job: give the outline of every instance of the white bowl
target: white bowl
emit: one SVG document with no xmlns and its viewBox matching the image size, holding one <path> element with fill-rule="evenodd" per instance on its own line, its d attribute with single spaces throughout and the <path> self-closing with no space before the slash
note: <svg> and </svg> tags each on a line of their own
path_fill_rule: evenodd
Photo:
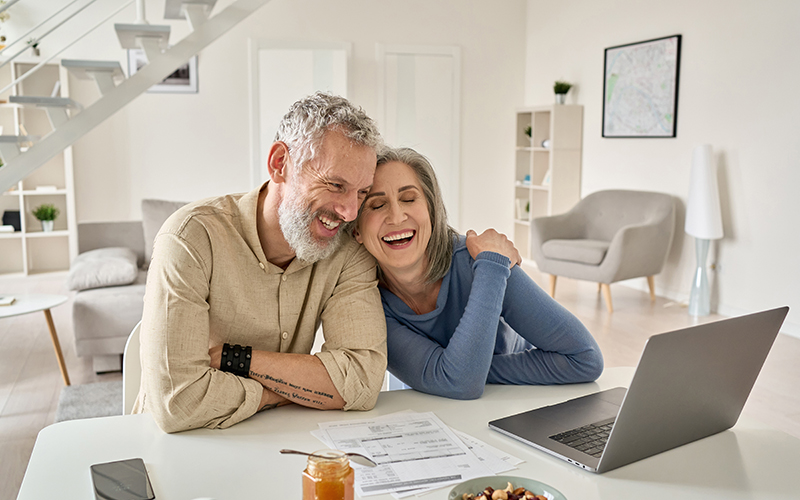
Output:
<svg viewBox="0 0 800 500">
<path fill-rule="evenodd" d="M 505 489 L 510 481 L 514 488 L 523 487 L 527 490 L 538 495 L 543 495 L 551 500 L 567 500 L 565 496 L 558 490 L 547 484 L 531 479 L 512 476 L 486 476 L 465 481 L 453 487 L 448 496 L 448 500 L 461 500 L 464 493 L 477 494 L 489 487 L 496 489 Z"/>
</svg>

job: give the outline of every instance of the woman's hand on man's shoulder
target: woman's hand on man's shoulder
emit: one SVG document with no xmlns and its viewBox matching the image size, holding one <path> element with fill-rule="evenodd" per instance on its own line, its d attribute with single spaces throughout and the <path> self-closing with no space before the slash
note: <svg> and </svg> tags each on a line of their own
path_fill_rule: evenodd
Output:
<svg viewBox="0 0 800 500">
<path fill-rule="evenodd" d="M 512 241 L 507 238 L 507 236 L 490 228 L 479 235 L 473 230 L 468 230 L 466 234 L 466 245 L 469 252 L 473 259 L 477 258 L 478 254 L 485 251 L 494 252 L 508 257 L 510 261 L 510 267 L 521 264 L 522 260 L 520 254 Z"/>
</svg>

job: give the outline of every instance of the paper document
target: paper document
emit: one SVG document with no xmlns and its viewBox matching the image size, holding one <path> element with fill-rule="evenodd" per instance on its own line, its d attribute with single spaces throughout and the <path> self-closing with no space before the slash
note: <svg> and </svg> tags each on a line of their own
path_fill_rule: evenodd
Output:
<svg viewBox="0 0 800 500">
<path fill-rule="evenodd" d="M 453 430 L 454 432 L 483 463 L 496 474 L 498 474 L 516 469 L 516 466 L 524 461 L 499 449 L 485 443 L 471 436 L 457 430 Z"/>
<path fill-rule="evenodd" d="M 524 461 L 487 444 L 471 436 L 457 430 L 453 429 L 453 431 L 462 441 L 494 474 L 498 474 L 518 468 L 515 466 Z M 398 498 L 402 498 L 412 495 L 421 495 L 433 490 L 440 488 L 442 486 L 434 486 L 434 487 L 400 491 L 392 493 L 393 497 Z"/>
<path fill-rule="evenodd" d="M 439 487 L 477 477 L 494 474 L 453 432 L 432 413 L 401 413 L 370 419 L 336 422 L 320 423 L 321 439 L 333 448 L 347 452 L 357 452 L 368 456 L 380 465 L 373 468 L 360 467 L 356 469 L 355 485 L 358 497 L 424 488 Z"/>
</svg>

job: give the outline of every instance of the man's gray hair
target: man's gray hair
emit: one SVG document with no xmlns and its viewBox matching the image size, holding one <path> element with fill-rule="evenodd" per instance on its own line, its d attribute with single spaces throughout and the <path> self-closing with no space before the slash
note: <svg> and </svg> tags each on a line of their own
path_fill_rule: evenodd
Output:
<svg viewBox="0 0 800 500">
<path fill-rule="evenodd" d="M 427 204 L 431 225 L 431 235 L 426 250 L 428 261 L 428 267 L 425 278 L 427 283 L 433 283 L 444 277 L 449 270 L 452 260 L 453 247 L 458 234 L 447 222 L 447 215 L 442 194 L 433 168 L 427 158 L 411 148 L 387 148 L 378 153 L 377 166 L 391 162 L 399 162 L 409 166 L 415 173 L 420 183 Z"/>
<path fill-rule="evenodd" d="M 288 147 L 290 156 L 296 166 L 295 175 L 301 171 L 306 163 L 315 158 L 325 133 L 331 129 L 340 132 L 356 144 L 368 147 L 377 152 L 383 147 L 383 141 L 375 123 L 360 107 L 356 107 L 345 98 L 321 92 L 317 92 L 312 95 L 295 102 L 281 121 L 275 137 L 275 141 L 283 141 Z"/>
</svg>

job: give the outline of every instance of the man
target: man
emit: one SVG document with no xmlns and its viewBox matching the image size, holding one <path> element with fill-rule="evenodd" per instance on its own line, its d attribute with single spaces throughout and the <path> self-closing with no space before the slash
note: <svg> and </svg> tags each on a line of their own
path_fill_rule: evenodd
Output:
<svg viewBox="0 0 800 500">
<path fill-rule="evenodd" d="M 343 98 L 318 93 L 295 103 L 282 121 L 266 162 L 271 180 L 252 192 L 203 200 L 180 209 L 168 219 L 155 239 L 153 256 L 148 274 L 141 333 L 142 385 L 133 412 L 150 412 L 163 431 L 174 432 L 199 427 L 226 428 L 260 411 L 291 403 L 322 409 L 366 410 L 374 407 L 386 367 L 385 322 L 376 280 L 376 266 L 372 257 L 352 239 L 350 228 L 372 183 L 381 138 L 373 121 Z M 320 322 L 326 339 L 321 352 L 309 355 Z"/>
</svg>

